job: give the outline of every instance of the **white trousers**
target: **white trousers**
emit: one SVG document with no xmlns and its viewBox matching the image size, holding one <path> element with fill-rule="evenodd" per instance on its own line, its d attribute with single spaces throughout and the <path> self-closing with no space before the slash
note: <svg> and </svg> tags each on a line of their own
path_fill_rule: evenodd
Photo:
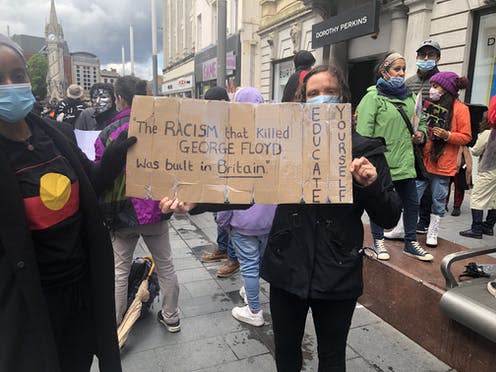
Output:
<svg viewBox="0 0 496 372">
<path fill-rule="evenodd" d="M 161 221 L 154 224 L 141 225 L 133 227 L 124 228 L 114 231 L 113 244 L 115 267 L 115 285 L 116 319 L 118 325 L 122 321 L 127 305 L 128 279 L 133 258 L 133 254 L 140 236 L 142 237 L 148 248 L 155 262 L 160 288 L 162 304 L 162 314 L 167 323 L 175 323 L 179 318 L 178 304 L 179 288 L 177 277 L 172 260 L 169 236 L 168 221 Z"/>
</svg>

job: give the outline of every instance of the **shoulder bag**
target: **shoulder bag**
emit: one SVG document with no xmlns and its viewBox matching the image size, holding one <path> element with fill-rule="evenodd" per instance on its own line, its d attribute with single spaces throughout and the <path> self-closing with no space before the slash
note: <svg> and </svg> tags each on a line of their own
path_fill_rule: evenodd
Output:
<svg viewBox="0 0 496 372">
<path fill-rule="evenodd" d="M 428 174 L 425 168 L 423 161 L 422 152 L 419 146 L 413 143 L 412 140 L 412 144 L 415 161 L 415 168 L 417 175 L 417 179 L 424 180 L 428 179 Z M 412 137 L 414 134 L 413 127 L 407 115 L 403 109 L 400 105 L 395 105 L 395 106 L 401 115 Z"/>
</svg>

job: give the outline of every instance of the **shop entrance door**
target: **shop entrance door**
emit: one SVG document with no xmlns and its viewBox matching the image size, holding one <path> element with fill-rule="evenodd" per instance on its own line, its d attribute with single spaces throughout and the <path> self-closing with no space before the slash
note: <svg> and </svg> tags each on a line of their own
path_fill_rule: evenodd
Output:
<svg viewBox="0 0 496 372">
<path fill-rule="evenodd" d="M 350 63 L 348 67 L 349 73 L 348 81 L 351 92 L 351 100 L 353 112 L 355 110 L 357 105 L 365 94 L 368 87 L 375 84 L 376 80 L 374 72 L 374 68 L 378 60 L 373 60 L 369 60 L 357 62 Z"/>
</svg>

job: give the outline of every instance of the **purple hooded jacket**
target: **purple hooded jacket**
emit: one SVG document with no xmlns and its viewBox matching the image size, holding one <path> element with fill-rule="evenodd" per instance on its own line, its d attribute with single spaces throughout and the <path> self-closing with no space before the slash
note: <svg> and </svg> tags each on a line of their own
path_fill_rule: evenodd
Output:
<svg viewBox="0 0 496 372">
<path fill-rule="evenodd" d="M 274 216 L 277 205 L 256 204 L 245 210 L 231 210 L 218 212 L 216 219 L 218 225 L 223 228 L 229 228 L 229 227 L 243 235 L 252 236 L 258 236 L 268 234 L 271 229 Z"/>
</svg>

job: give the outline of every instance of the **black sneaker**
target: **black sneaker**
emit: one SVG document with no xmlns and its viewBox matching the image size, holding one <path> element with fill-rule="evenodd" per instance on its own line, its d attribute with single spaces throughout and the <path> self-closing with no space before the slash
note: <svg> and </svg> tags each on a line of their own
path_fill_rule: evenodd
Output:
<svg viewBox="0 0 496 372">
<path fill-rule="evenodd" d="M 171 333 L 176 333 L 180 331 L 181 330 L 180 321 L 178 318 L 177 322 L 173 323 L 170 324 L 166 322 L 164 318 L 163 317 L 161 309 L 157 314 L 157 320 L 163 325 L 164 325 L 168 332 L 169 331 Z"/>
<path fill-rule="evenodd" d="M 417 241 L 406 241 L 405 243 L 403 252 L 404 254 L 422 261 L 430 262 L 434 259 L 432 255 L 423 249 Z"/>
</svg>

